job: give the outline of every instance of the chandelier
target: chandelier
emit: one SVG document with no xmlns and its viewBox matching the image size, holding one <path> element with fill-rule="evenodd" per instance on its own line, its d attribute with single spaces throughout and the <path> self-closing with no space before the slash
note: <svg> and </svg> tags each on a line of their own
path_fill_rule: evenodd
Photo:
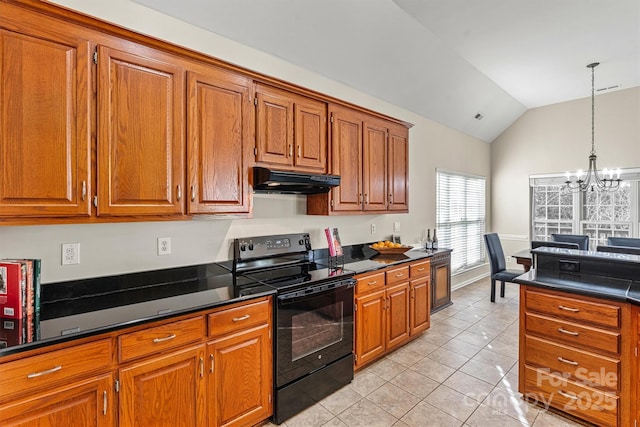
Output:
<svg viewBox="0 0 640 427">
<path fill-rule="evenodd" d="M 591 69 L 592 77 L 592 84 L 591 105 L 592 109 L 591 120 L 592 124 L 591 129 L 591 150 L 589 158 L 589 166 L 586 175 L 582 170 L 578 170 L 575 174 L 575 180 L 571 180 L 571 175 L 568 171 L 566 174 L 565 189 L 578 192 L 595 191 L 614 191 L 618 189 L 622 181 L 620 178 L 620 169 L 604 169 L 602 172 L 602 177 L 599 175 L 596 163 L 597 158 L 594 143 L 595 139 L 594 134 L 595 100 L 594 77 L 594 68 L 600 64 L 597 61 L 586 66 Z"/>
</svg>

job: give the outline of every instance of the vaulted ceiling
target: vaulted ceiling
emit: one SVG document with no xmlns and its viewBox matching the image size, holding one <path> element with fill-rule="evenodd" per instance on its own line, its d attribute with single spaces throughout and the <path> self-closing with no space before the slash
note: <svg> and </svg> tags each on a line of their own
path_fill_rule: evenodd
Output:
<svg viewBox="0 0 640 427">
<path fill-rule="evenodd" d="M 255 48 L 488 142 L 492 141 L 528 109 L 589 96 L 591 92 L 591 71 L 585 65 L 594 62 L 602 63 L 596 70 L 596 88 L 610 91 L 640 86 L 640 0 L 179 0 L 133 0 L 139 3 L 241 43 Z M 479 113 L 484 117 L 480 121 L 473 117 Z"/>
</svg>

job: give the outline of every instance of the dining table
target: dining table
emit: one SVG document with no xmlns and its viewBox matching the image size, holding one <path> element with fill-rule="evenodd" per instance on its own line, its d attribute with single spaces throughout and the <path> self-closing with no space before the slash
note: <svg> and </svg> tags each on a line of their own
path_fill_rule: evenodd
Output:
<svg viewBox="0 0 640 427">
<path fill-rule="evenodd" d="M 527 272 L 531 269 L 532 263 L 532 255 L 530 249 L 525 249 L 520 251 L 513 254 L 512 256 L 516 261 L 516 263 L 522 265 L 524 268 L 525 272 Z"/>
</svg>

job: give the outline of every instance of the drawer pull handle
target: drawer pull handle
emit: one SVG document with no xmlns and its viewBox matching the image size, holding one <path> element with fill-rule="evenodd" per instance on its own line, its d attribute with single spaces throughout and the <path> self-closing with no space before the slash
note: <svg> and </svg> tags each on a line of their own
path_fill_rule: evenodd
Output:
<svg viewBox="0 0 640 427">
<path fill-rule="evenodd" d="M 39 372 L 31 373 L 26 376 L 30 379 L 53 373 L 61 370 L 62 369 L 62 365 L 59 365 L 47 370 Z"/>
<path fill-rule="evenodd" d="M 558 331 L 562 333 L 574 336 L 578 336 L 580 334 L 577 332 L 570 331 L 563 329 L 565 328 L 559 328 Z"/>
<path fill-rule="evenodd" d="M 578 396 L 573 395 L 565 392 L 561 390 L 558 390 L 558 393 L 563 396 L 569 399 L 576 400 L 578 399 Z"/>
<path fill-rule="evenodd" d="M 214 355 L 212 354 L 209 355 L 210 361 L 210 373 L 213 373 L 214 371 L 214 364 L 215 362 Z"/>
<path fill-rule="evenodd" d="M 417 268 L 417 271 L 420 272 L 424 271 L 426 269 L 422 267 L 421 268 Z"/>
<path fill-rule="evenodd" d="M 168 341 L 176 338 L 176 335 L 177 334 L 173 333 L 168 336 L 161 338 L 155 338 L 153 339 L 153 343 L 160 343 Z"/>
<path fill-rule="evenodd" d="M 396 273 L 395 277 L 403 277 L 404 275 L 404 273 Z"/>
<path fill-rule="evenodd" d="M 576 366 L 580 363 L 570 360 L 566 359 L 560 356 L 558 356 L 557 359 L 558 360 L 561 362 Z"/>
<path fill-rule="evenodd" d="M 107 416 L 107 391 L 103 391 L 103 415 Z"/>
<path fill-rule="evenodd" d="M 575 308 L 572 308 L 561 305 L 559 305 L 558 308 L 562 310 L 568 311 L 576 313 L 579 312 L 579 309 Z"/>
<path fill-rule="evenodd" d="M 377 280 L 372 281 L 368 282 L 368 285 L 371 286 L 377 284 Z"/>
<path fill-rule="evenodd" d="M 250 318 L 250 315 L 248 314 L 245 315 L 240 317 L 234 318 L 233 319 L 232 318 L 233 322 L 237 322 L 246 320 Z"/>
</svg>

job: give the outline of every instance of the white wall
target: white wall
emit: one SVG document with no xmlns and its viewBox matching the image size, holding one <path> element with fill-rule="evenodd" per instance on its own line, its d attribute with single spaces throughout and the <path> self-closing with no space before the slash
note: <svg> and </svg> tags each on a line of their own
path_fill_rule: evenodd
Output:
<svg viewBox="0 0 640 427">
<path fill-rule="evenodd" d="M 243 67 L 286 80 L 415 124 L 410 133 L 410 214 L 326 217 L 306 215 L 306 196 L 278 195 L 254 195 L 254 217 L 250 219 L 232 219 L 207 216 L 198 217 L 190 221 L 176 221 L 74 225 L 0 227 L 0 257 L 35 257 L 43 259 L 43 283 L 229 259 L 231 239 L 244 236 L 302 231 L 311 233 L 313 248 L 327 247 L 321 230 L 328 226 L 338 226 L 345 245 L 385 238 L 391 234 L 393 221 L 401 222 L 401 235 L 404 242 L 416 242 L 424 227 L 435 227 L 435 168 L 466 172 L 490 177 L 490 145 L 427 119 L 271 56 L 163 15 L 127 0 L 112 0 L 105 2 L 78 0 L 56 0 L 60 4 L 140 32 L 200 51 Z M 81 243 L 81 264 L 72 266 L 61 266 L 61 243 Z M 156 255 L 156 237 L 172 237 L 172 254 L 160 257 Z M 374 235 L 370 234 L 370 223 L 376 223 L 378 232 Z"/>
<path fill-rule="evenodd" d="M 530 218 L 528 177 L 533 174 L 574 172 L 579 169 L 587 170 L 591 146 L 591 97 L 580 99 L 529 110 L 491 144 L 492 206 L 492 230 L 501 234 L 506 255 L 524 248 L 528 245 Z M 640 86 L 599 95 L 595 99 L 595 145 L 598 168 L 613 167 L 630 168 L 640 166 Z"/>
</svg>

